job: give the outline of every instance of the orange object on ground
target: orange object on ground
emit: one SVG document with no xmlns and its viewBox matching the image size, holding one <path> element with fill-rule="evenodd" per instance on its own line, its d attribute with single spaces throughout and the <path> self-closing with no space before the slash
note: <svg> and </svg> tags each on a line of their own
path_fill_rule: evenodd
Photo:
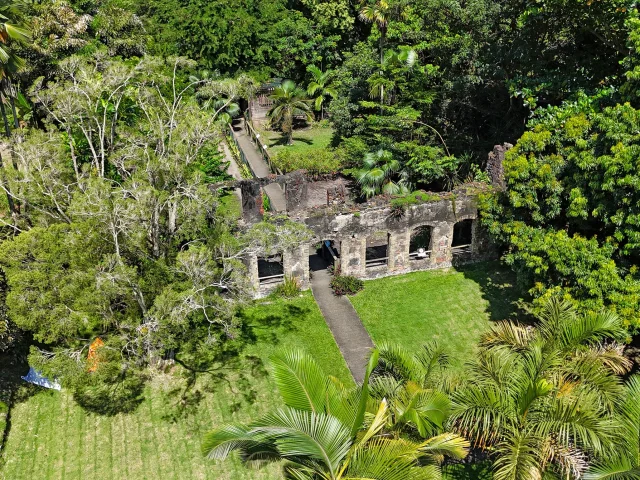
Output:
<svg viewBox="0 0 640 480">
<path fill-rule="evenodd" d="M 104 343 L 99 336 L 90 345 L 87 359 L 89 363 L 89 367 L 88 372 L 92 372 L 96 370 L 98 365 L 97 351 L 104 346 Z"/>
</svg>

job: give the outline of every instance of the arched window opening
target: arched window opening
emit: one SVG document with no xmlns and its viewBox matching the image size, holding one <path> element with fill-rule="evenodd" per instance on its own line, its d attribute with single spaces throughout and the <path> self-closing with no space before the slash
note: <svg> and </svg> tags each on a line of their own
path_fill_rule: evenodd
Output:
<svg viewBox="0 0 640 480">
<path fill-rule="evenodd" d="M 414 229 L 411 233 L 409 255 L 411 260 L 422 260 L 430 258 L 432 250 L 432 227 L 428 226 L 421 226 Z"/>
</svg>

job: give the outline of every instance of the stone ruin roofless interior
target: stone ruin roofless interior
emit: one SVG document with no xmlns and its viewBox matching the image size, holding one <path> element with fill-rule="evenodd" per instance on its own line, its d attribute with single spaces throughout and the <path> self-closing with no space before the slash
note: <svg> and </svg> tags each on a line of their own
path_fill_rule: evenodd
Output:
<svg viewBox="0 0 640 480">
<path fill-rule="evenodd" d="M 503 188 L 503 173 L 502 164 L 505 152 L 511 145 L 495 146 L 486 167 L 493 185 L 464 184 L 450 192 L 416 194 L 415 200 L 401 207 L 395 206 L 389 198 L 377 197 L 366 203 L 357 204 L 350 201 L 347 184 L 342 178 L 315 182 L 308 179 L 303 170 L 288 174 L 240 181 L 235 184 L 241 191 L 244 229 L 263 219 L 263 187 L 276 182 L 283 190 L 286 202 L 286 215 L 293 221 L 305 224 L 313 235 L 312 240 L 267 257 L 254 253 L 245 258 L 250 280 L 256 297 L 264 296 L 287 277 L 296 277 L 302 290 L 310 288 L 310 255 L 316 254 L 316 249 L 345 275 L 368 279 L 401 274 L 413 271 L 445 268 L 455 265 L 480 261 L 498 255 L 478 221 L 478 195 L 489 188 Z"/>
</svg>

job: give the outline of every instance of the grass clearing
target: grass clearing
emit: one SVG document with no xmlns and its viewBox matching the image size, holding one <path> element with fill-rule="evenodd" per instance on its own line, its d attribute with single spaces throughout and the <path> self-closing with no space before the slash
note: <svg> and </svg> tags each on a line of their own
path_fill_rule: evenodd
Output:
<svg viewBox="0 0 640 480">
<path fill-rule="evenodd" d="M 316 125 L 303 130 L 294 130 L 293 137 L 293 145 L 286 145 L 286 137 L 280 132 L 269 130 L 260 130 L 261 137 L 268 139 L 268 149 L 273 155 L 284 149 L 290 150 L 295 153 L 304 153 L 312 150 L 325 149 L 330 145 L 333 134 L 333 128 Z"/>
<path fill-rule="evenodd" d="M 399 343 L 411 349 L 431 340 L 435 340 L 449 349 L 453 367 L 461 368 L 465 360 L 472 357 L 481 334 L 488 329 L 491 321 L 509 318 L 516 313 L 515 302 L 518 296 L 513 273 L 498 262 L 484 262 L 456 269 L 417 272 L 400 276 L 384 278 L 365 282 L 364 290 L 350 298 L 374 342 L 390 341 Z"/>
<path fill-rule="evenodd" d="M 270 480 L 281 478 L 277 465 L 258 470 L 246 469 L 236 457 L 221 463 L 206 461 L 200 454 L 200 440 L 203 434 L 215 426 L 231 421 L 248 421 L 263 412 L 278 399 L 274 384 L 267 374 L 266 363 L 269 356 L 280 347 L 300 347 L 311 353 L 328 372 L 351 384 L 352 379 L 333 339 L 311 295 L 308 291 L 300 297 L 292 300 L 271 299 L 257 303 L 244 311 L 245 332 L 242 369 L 256 395 L 248 400 L 242 393 L 246 385 L 233 383 L 237 378 L 233 373 L 218 382 L 215 389 L 202 388 L 202 397 L 199 403 L 181 411 L 176 407 L 179 403 L 172 390 L 184 385 L 175 374 L 162 374 L 155 377 L 147 389 L 145 400 L 133 414 L 106 417 L 88 413 L 76 405 L 68 393 L 25 387 L 20 392 L 23 398 L 14 405 L 11 414 L 11 428 L 0 468 L 0 480 L 101 479 L 163 479 Z"/>
</svg>

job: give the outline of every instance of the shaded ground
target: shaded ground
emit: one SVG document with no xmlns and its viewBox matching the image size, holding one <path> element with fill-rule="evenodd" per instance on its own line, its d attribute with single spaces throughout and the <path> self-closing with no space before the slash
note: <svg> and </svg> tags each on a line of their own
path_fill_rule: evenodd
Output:
<svg viewBox="0 0 640 480">
<path fill-rule="evenodd" d="M 453 366 L 460 368 L 466 360 L 472 357 L 481 334 L 488 329 L 491 321 L 514 316 L 517 312 L 516 301 L 518 297 L 513 274 L 497 261 L 477 264 L 454 270 L 417 272 L 395 277 L 389 277 L 365 282 L 365 289 L 353 297 L 351 301 L 374 342 L 391 341 L 400 343 L 410 348 L 416 348 L 427 341 L 436 340 L 449 349 Z"/>
<path fill-rule="evenodd" d="M 130 480 L 149 479 L 275 480 L 281 478 L 279 466 L 256 470 L 244 467 L 237 458 L 221 463 L 205 461 L 200 454 L 200 441 L 204 433 L 217 425 L 230 421 L 247 421 L 277 403 L 278 396 L 272 380 L 268 376 L 267 358 L 277 349 L 283 347 L 300 347 L 311 353 L 327 371 L 350 383 L 350 375 L 335 343 L 311 295 L 307 293 L 291 301 L 267 300 L 246 309 L 242 316 L 246 327 L 240 339 L 238 362 L 231 359 L 224 365 L 235 365 L 228 371 L 199 377 L 196 386 L 184 397 L 184 369 L 176 366 L 173 373 L 158 376 L 147 389 L 145 400 L 133 414 L 107 417 L 88 414 L 74 403 L 68 392 L 59 392 L 35 388 L 34 395 L 17 402 L 12 413 L 12 426 L 3 456 L 5 463 L 0 469 L 0 478 L 9 480 L 87 479 L 99 480 L 124 479 Z"/>
</svg>

